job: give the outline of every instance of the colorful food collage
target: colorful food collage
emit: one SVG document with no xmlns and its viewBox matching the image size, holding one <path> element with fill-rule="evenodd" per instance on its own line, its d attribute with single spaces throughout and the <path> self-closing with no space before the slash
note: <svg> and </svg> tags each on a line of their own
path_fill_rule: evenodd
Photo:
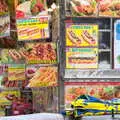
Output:
<svg viewBox="0 0 120 120">
<path fill-rule="evenodd" d="M 10 20 L 9 19 L 9 23 L 11 19 L 10 29 L 11 35 L 15 35 L 15 39 L 17 42 L 17 44 L 10 41 L 11 43 L 15 45 L 16 44 L 16 48 L 8 45 L 7 48 L 0 49 L 0 64 L 2 65 L 6 65 L 6 71 L 1 72 L 1 78 L 0 82 L 2 87 L 10 88 L 25 87 L 39 87 L 56 86 L 57 84 L 58 77 L 57 60 L 57 39 L 53 42 L 51 34 L 52 32 L 53 24 L 51 29 L 50 26 L 51 18 L 53 22 L 53 17 L 57 17 L 52 15 L 52 19 L 50 14 L 48 14 L 48 6 L 51 10 L 52 9 L 51 5 L 53 4 L 53 1 L 48 4 L 48 1 L 44 0 L 14 0 L 6 2 L 7 0 L 4 1 L 0 0 L 1 9 L 0 14 L 1 16 L 2 7 L 4 13 L 7 13 L 4 15 L 8 15 L 9 11 L 12 16 Z M 9 18 L 5 16 L 5 22 L 7 22 Z M 55 11 L 51 11 L 56 12 L 57 7 L 53 7 Z M 9 6 L 3 9 L 3 4 L 4 8 L 7 4 Z M 4 23 L 4 19 L 3 21 L 1 17 L 2 22 L 0 23 Z M 5 45 L 7 41 L 10 37 L 4 43 Z M 6 75 L 2 75 L 3 72 Z M 13 30 L 14 32 L 16 34 L 13 34 Z M 58 34 L 57 32 L 56 30 L 56 34 Z M 47 76 L 47 78 L 45 77 L 43 76 Z"/>
<path fill-rule="evenodd" d="M 89 16 L 95 17 L 99 17 L 97 16 L 104 17 L 120 17 L 120 1 L 118 0 L 68 0 L 70 1 L 66 0 L 66 11 L 70 10 L 70 13 L 68 13 L 73 15 L 71 16 L 78 16 L 87 17 L 85 16 L 91 17 Z"/>
<path fill-rule="evenodd" d="M 70 108 L 70 104 L 80 96 L 83 95 L 87 95 L 92 96 L 105 101 L 106 100 L 111 100 L 115 98 L 118 98 L 119 100 L 120 96 L 120 82 L 68 82 L 70 83 L 66 82 L 65 85 L 65 107 L 66 109 Z"/>
</svg>

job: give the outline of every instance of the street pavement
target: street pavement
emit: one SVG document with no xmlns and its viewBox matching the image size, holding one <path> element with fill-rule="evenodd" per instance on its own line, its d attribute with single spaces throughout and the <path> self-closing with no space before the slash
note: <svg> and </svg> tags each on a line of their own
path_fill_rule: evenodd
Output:
<svg viewBox="0 0 120 120">
<path fill-rule="evenodd" d="M 114 119 L 113 119 L 111 115 L 107 115 L 103 116 L 93 116 L 83 117 L 81 120 L 120 120 L 120 115 L 115 115 Z"/>
<path fill-rule="evenodd" d="M 82 119 L 80 120 L 120 120 L 120 115 L 115 115 L 114 119 L 113 117 L 112 119 L 112 115 L 106 115 L 102 116 L 90 116 L 82 117 Z M 69 120 L 67 117 L 65 120 Z"/>
</svg>

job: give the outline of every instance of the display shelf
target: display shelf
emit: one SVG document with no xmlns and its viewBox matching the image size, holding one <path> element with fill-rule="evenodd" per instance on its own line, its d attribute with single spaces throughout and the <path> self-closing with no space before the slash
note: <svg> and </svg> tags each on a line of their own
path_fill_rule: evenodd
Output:
<svg viewBox="0 0 120 120">
<path fill-rule="evenodd" d="M 99 49 L 99 52 L 110 52 L 112 50 L 110 49 Z"/>
<path fill-rule="evenodd" d="M 99 29 L 99 32 L 112 32 L 111 29 Z"/>
<path fill-rule="evenodd" d="M 111 70 L 109 69 L 103 70 L 104 69 L 100 70 L 87 70 L 73 69 L 65 69 L 65 77 L 63 78 L 77 78 L 75 79 L 83 78 L 87 78 L 87 79 L 91 78 L 95 79 L 99 78 L 103 79 L 104 78 L 111 78 L 109 79 L 114 78 L 120 78 L 120 71 L 118 70 Z"/>
</svg>

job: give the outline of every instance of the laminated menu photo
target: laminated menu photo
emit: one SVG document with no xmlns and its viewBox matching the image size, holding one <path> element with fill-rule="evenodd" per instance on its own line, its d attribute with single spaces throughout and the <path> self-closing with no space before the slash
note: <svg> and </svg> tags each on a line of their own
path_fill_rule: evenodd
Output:
<svg viewBox="0 0 120 120">
<path fill-rule="evenodd" d="M 25 87 L 34 87 L 32 88 L 37 87 L 46 87 L 44 86 L 48 87 L 51 86 L 55 86 L 57 85 L 58 77 L 58 71 L 57 67 L 53 66 L 46 66 L 34 65 L 30 65 L 28 66 L 27 66 L 26 70 L 26 74 L 27 78 L 29 81 L 28 85 Z"/>
<path fill-rule="evenodd" d="M 27 18 L 34 16 L 38 16 L 42 15 L 40 16 L 47 15 L 48 15 L 47 9 L 47 5 L 46 0 L 14 0 L 14 2 L 16 13 L 16 17 L 17 19 L 24 18 L 29 17 Z"/>
<path fill-rule="evenodd" d="M 66 0 L 66 7 L 70 7 L 65 9 L 70 9 L 72 16 L 84 16 L 82 17 L 89 16 L 97 16 L 98 11 L 97 8 L 98 3 L 97 5 L 97 0 Z"/>
<path fill-rule="evenodd" d="M 24 47 L 22 47 L 18 49 L 1 49 L 0 51 L 1 59 L 1 63 L 10 64 L 16 64 L 25 63 L 25 58 L 27 54 L 27 53 Z"/>
<path fill-rule="evenodd" d="M 26 80 L 25 71 L 25 64 L 9 64 L 8 67 L 8 80 L 11 81 L 17 81 Z"/>
<path fill-rule="evenodd" d="M 66 68 L 69 69 L 75 69 L 73 68 L 82 69 L 97 69 L 98 67 L 98 48 L 66 48 Z"/>
<path fill-rule="evenodd" d="M 120 1 L 118 0 L 100 0 L 99 7 L 99 16 L 103 16 L 112 17 L 120 17 Z"/>
<path fill-rule="evenodd" d="M 73 109 L 73 113 L 70 113 L 78 117 L 82 115 L 83 116 L 91 116 L 91 119 L 93 116 L 97 116 L 101 115 L 102 116 L 112 114 L 112 111 L 114 111 L 114 114 L 119 114 L 120 112 L 120 82 L 66 82 L 65 85 L 65 109 L 68 110 L 72 107 Z"/>
<path fill-rule="evenodd" d="M 37 43 L 26 43 L 25 46 L 26 51 L 27 49 L 26 63 L 29 64 L 56 64 L 57 62 L 57 47 L 56 43 L 50 43 L 48 42 L 44 43 L 41 42 Z"/>
<path fill-rule="evenodd" d="M 70 46 L 71 48 L 71 46 L 76 47 L 88 47 L 92 46 L 93 47 L 97 47 L 98 45 L 98 25 L 92 24 L 86 24 L 70 23 L 66 23 L 66 46 Z"/>
</svg>

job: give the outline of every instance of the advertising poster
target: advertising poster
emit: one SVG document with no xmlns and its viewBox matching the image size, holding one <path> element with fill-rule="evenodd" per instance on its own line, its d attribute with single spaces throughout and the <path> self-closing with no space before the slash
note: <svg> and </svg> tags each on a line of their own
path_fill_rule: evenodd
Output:
<svg viewBox="0 0 120 120">
<path fill-rule="evenodd" d="M 70 82 L 68 83 L 69 82 L 65 83 L 65 109 L 69 109 L 72 103 L 73 104 L 77 106 L 75 107 L 79 106 L 82 107 L 83 113 L 83 115 L 102 115 L 106 113 L 111 114 L 112 106 L 113 108 L 115 113 L 119 113 L 120 111 L 120 82 Z M 97 110 L 96 112 L 93 110 Z M 89 109 L 89 114 L 88 112 Z"/>
<path fill-rule="evenodd" d="M 28 85 L 26 86 L 29 87 L 43 87 L 47 86 L 45 87 L 52 86 L 56 86 L 58 81 L 58 71 L 57 67 L 50 66 L 48 67 L 43 67 L 39 65 L 30 65 L 32 66 L 28 66 L 26 69 L 26 75 L 29 81 Z"/>
<path fill-rule="evenodd" d="M 96 16 L 97 14 L 97 4 L 96 0 L 78 0 L 80 1 L 76 0 L 65 0 L 68 1 L 70 5 L 70 9 L 73 16 Z"/>
<path fill-rule="evenodd" d="M 118 20 L 115 22 L 114 29 L 114 68 L 116 69 L 120 69 L 120 20 Z"/>
<path fill-rule="evenodd" d="M 56 43 L 44 43 L 40 42 L 42 43 L 27 43 L 26 42 L 25 47 L 27 51 L 28 56 L 27 54 L 26 59 L 27 64 L 56 64 L 57 62 L 57 48 Z"/>
<path fill-rule="evenodd" d="M 0 0 L 0 9 L 1 7 L 0 12 L 0 38 L 2 38 L 6 36 L 9 36 L 10 34 L 10 21 L 9 10 L 7 2 L 7 0 Z"/>
<path fill-rule="evenodd" d="M 0 91 L 0 116 L 5 116 L 5 110 L 6 106 L 8 106 L 12 105 L 12 100 L 16 97 L 20 97 L 20 92 L 17 90 L 3 90 L 5 91 Z"/>
<path fill-rule="evenodd" d="M 98 49 L 96 48 L 66 48 L 66 68 L 74 68 L 89 69 L 97 69 L 98 67 Z"/>
<path fill-rule="evenodd" d="M 98 25 L 84 24 L 78 24 L 66 23 L 66 46 L 70 46 L 71 48 L 71 46 L 76 47 L 90 47 L 90 46 L 94 47 L 98 46 Z"/>
<path fill-rule="evenodd" d="M 114 17 L 120 17 L 120 1 L 118 0 L 100 0 L 99 9 L 99 16 L 103 16 Z"/>
<path fill-rule="evenodd" d="M 25 73 L 25 64 L 9 64 L 8 69 L 8 79 L 9 81 L 13 81 L 26 80 Z"/>
<path fill-rule="evenodd" d="M 40 17 L 35 17 L 31 18 L 19 19 L 17 21 L 17 26 L 18 40 L 21 41 L 28 40 L 43 39 L 49 38 L 49 18 L 46 16 L 42 16 Z"/>
</svg>

